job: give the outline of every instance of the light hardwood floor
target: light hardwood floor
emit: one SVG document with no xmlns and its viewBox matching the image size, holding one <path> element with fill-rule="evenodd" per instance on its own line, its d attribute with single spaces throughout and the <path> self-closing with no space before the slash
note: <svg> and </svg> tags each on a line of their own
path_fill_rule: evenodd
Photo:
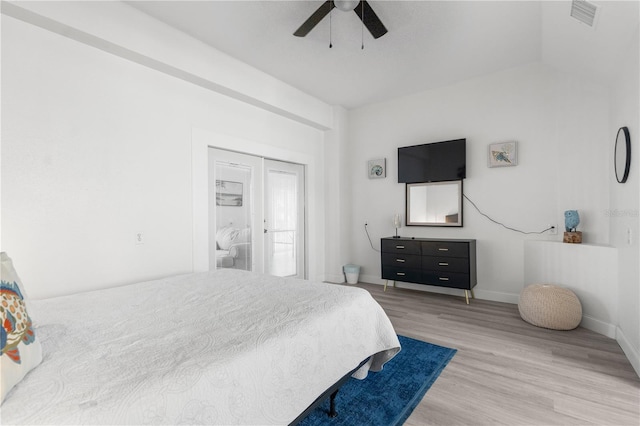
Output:
<svg viewBox="0 0 640 426">
<path fill-rule="evenodd" d="M 368 290 L 387 312 L 398 334 L 457 349 L 457 353 L 406 422 L 407 426 L 444 425 L 640 425 L 640 380 L 616 341 L 580 327 L 571 331 L 553 331 L 532 326 L 521 319 L 516 305 L 475 299 L 467 306 L 464 298 L 390 287 L 383 293 L 383 286 L 360 283 L 360 287 Z"/>
</svg>

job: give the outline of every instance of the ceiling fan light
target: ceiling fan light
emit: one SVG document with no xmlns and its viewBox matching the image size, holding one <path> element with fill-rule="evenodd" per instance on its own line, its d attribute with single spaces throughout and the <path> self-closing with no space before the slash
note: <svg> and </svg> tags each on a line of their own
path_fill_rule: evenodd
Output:
<svg viewBox="0 0 640 426">
<path fill-rule="evenodd" d="M 334 0 L 334 4 L 337 9 L 338 7 L 338 9 L 346 12 L 354 10 L 355 8 L 360 2 L 359 0 Z"/>
</svg>

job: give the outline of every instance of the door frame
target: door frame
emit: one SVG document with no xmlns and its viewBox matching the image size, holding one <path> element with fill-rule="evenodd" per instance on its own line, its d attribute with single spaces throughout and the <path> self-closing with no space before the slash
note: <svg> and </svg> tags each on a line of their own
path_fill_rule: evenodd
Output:
<svg viewBox="0 0 640 426">
<path fill-rule="evenodd" d="M 277 147 L 268 144 L 194 127 L 192 131 L 192 201 L 193 229 L 192 248 L 193 272 L 209 272 L 209 243 L 208 152 L 209 147 L 227 150 L 282 161 L 296 163 L 305 166 L 305 261 L 305 278 L 318 277 L 322 274 L 324 256 L 322 251 L 324 234 L 324 227 L 310 224 L 323 224 L 323 194 L 317 190 L 319 181 L 322 177 L 319 171 L 320 160 L 316 159 L 313 155 Z M 319 259 L 311 263 L 309 259 Z M 311 245 L 310 241 L 316 242 Z"/>
</svg>

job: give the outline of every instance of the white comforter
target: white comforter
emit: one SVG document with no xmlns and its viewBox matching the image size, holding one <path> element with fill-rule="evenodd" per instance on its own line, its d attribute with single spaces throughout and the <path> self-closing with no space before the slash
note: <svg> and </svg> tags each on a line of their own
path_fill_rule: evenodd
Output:
<svg viewBox="0 0 640 426">
<path fill-rule="evenodd" d="M 1 408 L 2 424 L 286 424 L 292 421 L 325 390 L 370 355 L 374 355 L 368 369 L 378 370 L 398 352 L 400 345 L 389 319 L 367 291 L 356 288 L 273 277 L 227 269 L 210 273 L 192 274 L 116 288 L 30 302 L 37 335 L 43 344 L 44 360 L 7 397 Z"/>
</svg>

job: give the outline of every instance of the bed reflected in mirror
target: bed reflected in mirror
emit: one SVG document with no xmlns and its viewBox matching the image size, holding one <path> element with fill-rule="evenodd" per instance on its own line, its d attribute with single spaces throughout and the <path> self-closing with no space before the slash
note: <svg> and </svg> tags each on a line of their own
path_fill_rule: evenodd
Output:
<svg viewBox="0 0 640 426">
<path fill-rule="evenodd" d="M 462 180 L 459 181 L 434 182 L 422 183 L 412 183 L 406 185 L 406 226 L 439 226 L 462 227 Z"/>
</svg>

